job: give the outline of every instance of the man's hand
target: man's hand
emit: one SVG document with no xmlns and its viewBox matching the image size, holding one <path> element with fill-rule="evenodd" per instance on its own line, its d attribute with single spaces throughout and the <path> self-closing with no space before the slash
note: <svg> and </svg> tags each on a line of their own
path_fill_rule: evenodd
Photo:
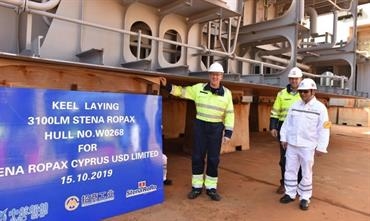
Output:
<svg viewBox="0 0 370 221">
<path fill-rule="evenodd" d="M 226 144 L 230 142 L 230 138 L 226 137 L 223 137 L 223 141 L 222 144 Z"/>
<path fill-rule="evenodd" d="M 162 86 L 163 84 L 164 88 L 167 84 L 167 81 L 165 77 L 160 77 L 160 82 Z"/>
<path fill-rule="evenodd" d="M 287 142 L 281 141 L 281 145 L 283 149 L 286 149 L 288 144 Z"/>
<path fill-rule="evenodd" d="M 278 131 L 276 129 L 272 129 L 270 132 L 272 136 L 276 138 L 278 135 Z"/>
</svg>

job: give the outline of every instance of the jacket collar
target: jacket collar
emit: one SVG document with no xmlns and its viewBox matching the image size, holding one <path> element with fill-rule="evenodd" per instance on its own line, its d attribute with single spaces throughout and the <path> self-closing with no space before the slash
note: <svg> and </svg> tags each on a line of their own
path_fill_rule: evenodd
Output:
<svg viewBox="0 0 370 221">
<path fill-rule="evenodd" d="M 298 93 L 298 90 L 294 91 L 293 90 L 291 86 L 291 84 L 288 84 L 286 87 L 288 93 L 293 94 L 294 95 Z"/>
<path fill-rule="evenodd" d="M 222 85 L 222 83 L 219 88 L 212 88 L 208 82 L 204 87 L 203 90 L 208 91 L 209 91 L 213 94 L 219 95 L 220 96 L 224 96 L 224 89 Z"/>
</svg>

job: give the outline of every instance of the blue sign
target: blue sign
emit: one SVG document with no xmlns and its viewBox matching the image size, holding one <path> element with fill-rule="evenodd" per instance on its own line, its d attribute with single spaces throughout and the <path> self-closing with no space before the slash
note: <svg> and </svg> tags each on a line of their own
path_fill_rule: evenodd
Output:
<svg viewBox="0 0 370 221">
<path fill-rule="evenodd" d="M 98 220 L 146 207 L 163 202 L 162 135 L 161 127 L 162 117 L 162 101 L 160 96 L 110 93 L 11 88 L 0 88 L 0 221 L 15 220 L 66 220 L 71 221 Z"/>
</svg>

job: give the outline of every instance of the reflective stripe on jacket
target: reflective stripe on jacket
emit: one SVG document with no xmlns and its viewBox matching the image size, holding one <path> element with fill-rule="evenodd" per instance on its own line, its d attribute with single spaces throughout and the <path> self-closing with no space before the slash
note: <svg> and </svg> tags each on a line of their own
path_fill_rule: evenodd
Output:
<svg viewBox="0 0 370 221">
<path fill-rule="evenodd" d="M 269 117 L 278 119 L 280 121 L 284 121 L 288 112 L 289 109 L 292 104 L 301 99 L 299 93 L 289 93 L 286 87 L 285 89 L 281 90 L 277 95 L 271 110 L 271 115 Z"/>
<path fill-rule="evenodd" d="M 215 94 L 208 90 L 203 90 L 207 84 L 203 83 L 199 83 L 192 86 L 188 86 L 184 87 L 173 85 L 172 86 L 171 94 L 175 96 L 192 100 L 195 102 L 196 110 L 196 118 L 203 121 L 210 122 L 223 122 L 226 130 L 232 131 L 234 126 L 234 111 L 231 91 L 224 87 L 222 87 L 223 91 L 224 91 L 223 95 Z"/>
</svg>

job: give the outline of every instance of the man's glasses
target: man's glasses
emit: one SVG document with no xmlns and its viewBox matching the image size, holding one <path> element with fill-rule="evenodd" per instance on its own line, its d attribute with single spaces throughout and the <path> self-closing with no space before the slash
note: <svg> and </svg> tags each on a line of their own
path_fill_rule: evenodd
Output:
<svg viewBox="0 0 370 221">
<path fill-rule="evenodd" d="M 299 93 L 308 93 L 310 91 L 308 90 L 299 90 Z"/>
</svg>

